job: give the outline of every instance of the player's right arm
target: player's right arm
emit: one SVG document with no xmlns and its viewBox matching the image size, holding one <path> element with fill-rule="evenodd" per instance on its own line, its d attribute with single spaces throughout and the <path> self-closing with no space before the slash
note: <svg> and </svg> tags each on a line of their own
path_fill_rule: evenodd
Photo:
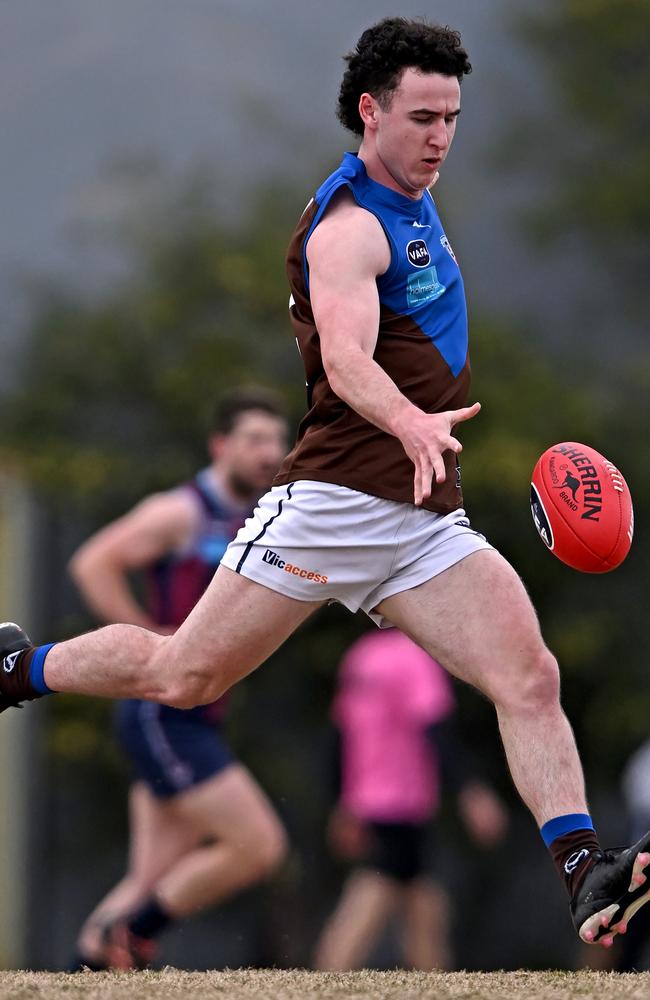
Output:
<svg viewBox="0 0 650 1000">
<path fill-rule="evenodd" d="M 147 568 L 169 553 L 180 548 L 190 538 L 196 516 L 191 499 L 180 490 L 149 496 L 122 517 L 111 523 L 89 538 L 74 554 L 69 564 L 69 570 L 87 605 L 97 618 L 106 623 L 119 622 L 159 630 L 159 626 L 138 603 L 132 591 L 129 578 L 131 572 Z"/>
<path fill-rule="evenodd" d="M 312 234 L 307 245 L 311 301 L 316 327 L 319 333 L 323 366 L 333 391 L 366 419 L 399 439 L 414 465 L 414 501 L 417 505 L 430 496 L 433 476 L 438 483 L 445 480 L 444 451 L 462 451 L 462 445 L 451 433 L 454 424 L 475 416 L 481 404 L 435 414 L 426 414 L 406 398 L 388 375 L 373 359 L 378 333 L 380 307 L 376 279 L 390 266 L 390 249 L 381 225 L 374 215 L 358 206 L 347 190 L 340 193 Z"/>
</svg>

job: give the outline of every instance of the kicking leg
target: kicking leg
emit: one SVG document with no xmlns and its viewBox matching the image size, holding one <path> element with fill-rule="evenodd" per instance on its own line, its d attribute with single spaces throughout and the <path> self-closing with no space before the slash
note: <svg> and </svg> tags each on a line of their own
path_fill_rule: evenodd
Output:
<svg viewBox="0 0 650 1000">
<path fill-rule="evenodd" d="M 385 617 L 414 639 L 454 675 L 478 688 L 494 702 L 510 770 L 516 787 L 540 826 L 557 815 L 587 812 L 583 774 L 573 734 L 559 703 L 559 674 L 556 662 L 543 643 L 537 619 L 522 582 L 506 561 L 495 551 L 483 551 L 473 554 L 421 586 L 386 599 L 378 608 Z"/>
<path fill-rule="evenodd" d="M 572 918 L 583 940 L 611 945 L 614 932 L 625 932 L 629 920 L 650 897 L 644 870 L 650 863 L 650 833 L 627 850 L 601 853 L 587 811 L 583 774 L 573 734 L 559 703 L 559 673 L 555 659 L 544 646 L 535 613 L 521 581 L 506 561 L 495 551 L 481 551 L 469 556 L 421 586 L 386 599 L 377 609 L 456 675 L 484 692 L 494 703 L 511 774 L 520 795 L 534 815 L 570 894 Z"/>
</svg>

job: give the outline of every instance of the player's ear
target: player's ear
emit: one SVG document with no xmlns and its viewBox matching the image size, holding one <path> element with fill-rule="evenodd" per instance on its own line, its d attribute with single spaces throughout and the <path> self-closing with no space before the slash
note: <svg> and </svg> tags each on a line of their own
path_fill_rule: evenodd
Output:
<svg viewBox="0 0 650 1000">
<path fill-rule="evenodd" d="M 373 130 L 377 127 L 378 107 L 377 100 L 370 94 L 364 91 L 359 100 L 359 114 L 365 127 Z"/>
</svg>

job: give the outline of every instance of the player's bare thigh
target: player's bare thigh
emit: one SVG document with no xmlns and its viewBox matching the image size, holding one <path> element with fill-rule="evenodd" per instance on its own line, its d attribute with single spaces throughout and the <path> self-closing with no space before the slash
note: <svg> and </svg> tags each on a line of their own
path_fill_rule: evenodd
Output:
<svg viewBox="0 0 650 1000">
<path fill-rule="evenodd" d="M 305 602 L 289 598 L 228 569 L 220 566 L 204 595 L 176 633 L 168 639 L 158 654 L 161 669 L 167 671 L 181 670 L 195 680 L 197 688 L 207 684 L 202 700 L 212 700 L 267 659 L 323 602 Z"/>
<path fill-rule="evenodd" d="M 390 621 L 409 635 L 456 676 L 474 685 L 492 697 L 510 684 L 515 685 L 520 681 L 522 668 L 535 663 L 537 658 L 547 656 L 535 611 L 520 579 L 508 562 L 495 550 L 475 552 L 420 586 L 393 596 L 381 602 L 378 610 Z"/>
</svg>

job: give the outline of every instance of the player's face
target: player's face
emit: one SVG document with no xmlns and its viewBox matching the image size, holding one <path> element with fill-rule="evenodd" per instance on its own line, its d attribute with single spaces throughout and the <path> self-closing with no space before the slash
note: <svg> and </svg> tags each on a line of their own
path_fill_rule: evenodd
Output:
<svg viewBox="0 0 650 1000">
<path fill-rule="evenodd" d="M 393 94 L 388 108 L 383 110 L 378 104 L 371 110 L 376 119 L 374 135 L 376 156 L 379 162 L 379 169 L 385 169 L 389 179 L 387 184 L 411 197 L 419 197 L 434 181 L 448 154 L 454 137 L 460 106 L 460 86 L 457 78 L 435 73 L 422 73 L 412 68 L 406 68 L 399 85 Z"/>
<path fill-rule="evenodd" d="M 217 436 L 212 442 L 212 451 L 234 492 L 242 496 L 261 494 L 267 490 L 287 450 L 287 426 L 284 420 L 260 410 L 251 410 L 243 413 L 238 417 L 230 434 Z"/>
</svg>

